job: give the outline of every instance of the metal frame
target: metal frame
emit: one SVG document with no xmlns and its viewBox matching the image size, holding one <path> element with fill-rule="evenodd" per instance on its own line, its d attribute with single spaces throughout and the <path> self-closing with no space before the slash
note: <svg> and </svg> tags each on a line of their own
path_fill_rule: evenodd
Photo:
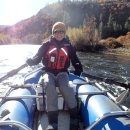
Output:
<svg viewBox="0 0 130 130">
<path fill-rule="evenodd" d="M 46 97 L 45 93 L 42 95 L 44 96 L 33 95 L 29 95 L 15 96 L 9 96 L 5 95 L 10 91 L 11 88 L 22 88 L 35 87 L 32 85 L 28 85 L 30 86 L 26 85 L 25 86 L 23 85 L 21 86 L 11 86 L 8 88 L 7 88 L 5 92 L 0 95 L 0 98 L 2 98 L 2 100 L 8 99 L 9 100 L 16 99 L 31 98 L 42 98 L 44 97 L 42 96 Z M 114 116 L 129 115 L 130 113 L 129 111 L 115 111 L 116 112 L 112 112 L 106 113 L 100 117 L 96 119 L 96 121 L 94 122 L 87 128 L 84 130 L 90 130 L 94 127 L 100 122 L 104 119 L 108 117 Z M 103 91 L 99 92 L 101 91 L 84 92 L 85 93 L 76 93 L 76 97 L 78 98 L 78 96 L 83 95 L 92 95 L 107 94 L 115 103 L 116 101 L 116 100 L 109 92 L 102 88 L 102 86 L 97 83 L 94 84 Z M 13 120 L 7 121 L 3 121 L 1 119 L 0 123 L 0 126 L 11 125 L 15 125 L 13 126 L 19 127 L 25 130 L 33 130 L 31 129 L 27 126 L 22 123 L 21 123 L 17 121 L 11 121 Z M 122 104 L 122 107 L 125 107 L 125 110 L 127 110 L 129 109 L 124 106 Z"/>
<path fill-rule="evenodd" d="M 11 121 L 0 121 L 0 126 L 4 126 L 11 125 L 15 126 L 19 128 L 22 128 L 24 130 L 32 130 L 32 129 L 22 123 L 18 122 L 19 121 L 15 121 L 9 120 Z"/>
<path fill-rule="evenodd" d="M 84 130 L 90 130 L 94 127 L 104 119 L 108 117 L 114 116 L 118 116 L 127 115 L 129 114 L 129 112 L 123 111 L 116 111 L 114 112 L 110 112 L 105 114 L 101 117 L 97 118 L 95 122 L 94 122 L 87 128 Z"/>
</svg>

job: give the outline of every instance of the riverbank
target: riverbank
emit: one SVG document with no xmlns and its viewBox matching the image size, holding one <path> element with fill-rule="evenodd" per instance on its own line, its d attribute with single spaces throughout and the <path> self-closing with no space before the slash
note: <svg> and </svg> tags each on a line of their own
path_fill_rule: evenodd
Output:
<svg viewBox="0 0 130 130">
<path fill-rule="evenodd" d="M 103 51 L 102 51 L 99 53 L 106 54 L 118 55 L 129 56 L 130 56 L 130 48 L 119 48 L 115 49 L 110 49 Z"/>
</svg>

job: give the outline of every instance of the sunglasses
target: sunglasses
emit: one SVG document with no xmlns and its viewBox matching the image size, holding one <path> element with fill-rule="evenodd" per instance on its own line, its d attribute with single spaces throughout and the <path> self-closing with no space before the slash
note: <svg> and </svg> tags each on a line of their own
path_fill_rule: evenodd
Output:
<svg viewBox="0 0 130 130">
<path fill-rule="evenodd" d="M 64 34 L 65 31 L 61 29 L 59 30 L 55 29 L 57 30 L 54 30 L 54 34 L 59 34 L 57 33 Z"/>
</svg>

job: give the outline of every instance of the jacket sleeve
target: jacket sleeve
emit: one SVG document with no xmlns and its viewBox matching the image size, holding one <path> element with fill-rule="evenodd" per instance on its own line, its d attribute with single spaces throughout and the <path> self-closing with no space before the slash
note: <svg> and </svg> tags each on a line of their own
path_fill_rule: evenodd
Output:
<svg viewBox="0 0 130 130">
<path fill-rule="evenodd" d="M 41 62 L 43 56 L 45 55 L 48 42 L 47 44 L 47 42 L 43 44 L 38 50 L 36 54 L 33 58 L 33 65 L 36 65 Z"/>
<path fill-rule="evenodd" d="M 76 53 L 75 49 L 71 46 L 73 45 L 70 46 L 70 50 L 69 53 L 70 51 L 69 56 L 72 64 L 75 69 L 75 71 L 78 71 L 83 72 L 83 70 L 82 65 L 77 56 Z"/>
</svg>

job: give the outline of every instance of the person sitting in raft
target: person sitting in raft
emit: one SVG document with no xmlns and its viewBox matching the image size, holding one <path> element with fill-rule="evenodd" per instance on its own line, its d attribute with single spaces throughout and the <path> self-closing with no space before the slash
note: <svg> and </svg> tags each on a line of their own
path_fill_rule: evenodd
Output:
<svg viewBox="0 0 130 130">
<path fill-rule="evenodd" d="M 45 71 L 44 71 L 42 76 L 43 86 L 45 90 L 47 98 L 47 110 L 48 120 L 49 124 L 46 130 L 57 130 L 58 128 L 58 95 L 55 86 L 59 86 L 59 90 L 63 97 L 66 103 L 69 110 L 70 116 L 70 130 L 78 130 L 78 116 L 77 103 L 75 97 L 74 91 L 70 91 L 68 73 L 68 69 L 70 65 L 70 60 L 73 66 L 74 66 L 75 70 L 74 74 L 78 76 L 80 76 L 81 72 L 83 71 L 81 63 L 78 58 L 74 49 L 67 38 L 66 37 L 66 28 L 64 23 L 60 22 L 57 22 L 53 25 L 52 30 L 52 36 L 49 41 L 45 42 L 39 49 L 37 53 L 34 57 L 38 57 L 34 59 L 29 58 L 26 62 L 29 66 L 32 66 L 38 64 L 42 59 L 42 62 L 45 67 Z"/>
</svg>

